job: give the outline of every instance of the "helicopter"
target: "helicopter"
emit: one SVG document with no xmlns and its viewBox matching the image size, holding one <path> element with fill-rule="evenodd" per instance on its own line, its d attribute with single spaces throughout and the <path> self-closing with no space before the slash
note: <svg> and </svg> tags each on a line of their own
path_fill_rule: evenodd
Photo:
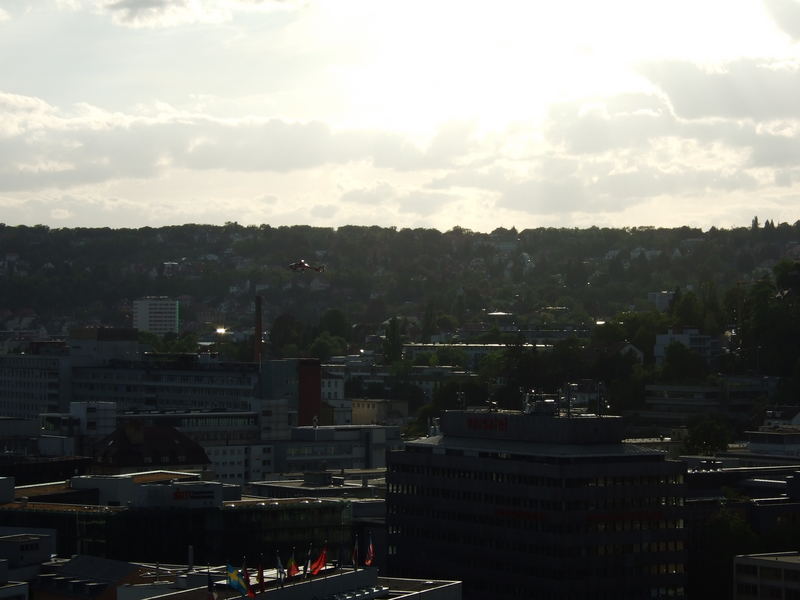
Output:
<svg viewBox="0 0 800 600">
<path fill-rule="evenodd" d="M 308 263 L 303 259 L 301 259 L 288 265 L 289 269 L 295 272 L 302 272 L 306 271 L 311 270 L 318 272 L 323 272 L 325 268 L 324 265 L 314 266 Z"/>
</svg>

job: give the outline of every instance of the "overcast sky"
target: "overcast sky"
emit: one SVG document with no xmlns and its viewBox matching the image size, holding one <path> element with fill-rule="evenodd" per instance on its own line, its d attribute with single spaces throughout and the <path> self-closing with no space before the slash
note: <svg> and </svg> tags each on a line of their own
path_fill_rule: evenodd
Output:
<svg viewBox="0 0 800 600">
<path fill-rule="evenodd" d="M 753 216 L 792 223 L 800 218 L 800 1 L 791 0 L 561 0 L 557 2 L 440 0 L 0 0 L 0 221 L 9 224 L 130 227 L 188 223 L 371 225 L 490 231 L 497 227 L 680 226 L 748 226 Z"/>
</svg>

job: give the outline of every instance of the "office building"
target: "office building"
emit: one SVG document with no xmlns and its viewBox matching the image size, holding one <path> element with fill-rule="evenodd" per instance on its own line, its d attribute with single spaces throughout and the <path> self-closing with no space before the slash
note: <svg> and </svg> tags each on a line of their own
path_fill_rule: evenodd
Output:
<svg viewBox="0 0 800 600">
<path fill-rule="evenodd" d="M 665 460 L 664 452 L 622 443 L 622 419 L 610 416 L 565 416 L 552 409 L 552 405 L 539 403 L 526 413 L 508 412 L 445 411 L 441 419 L 441 430 L 428 437 L 406 442 L 405 450 L 389 453 L 387 472 L 388 567 L 393 575 L 417 577 L 449 577 L 463 581 L 465 599 L 631 599 L 677 597 L 685 596 L 684 464 Z"/>
<path fill-rule="evenodd" d="M 150 296 L 133 301 L 133 327 L 138 330 L 160 335 L 179 332 L 179 301 L 162 296 Z"/>
<path fill-rule="evenodd" d="M 796 551 L 759 554 L 742 555 L 734 557 L 734 587 L 733 596 L 734 600 L 754 600 L 767 599 L 796 600 L 800 599 L 800 553 Z"/>
</svg>

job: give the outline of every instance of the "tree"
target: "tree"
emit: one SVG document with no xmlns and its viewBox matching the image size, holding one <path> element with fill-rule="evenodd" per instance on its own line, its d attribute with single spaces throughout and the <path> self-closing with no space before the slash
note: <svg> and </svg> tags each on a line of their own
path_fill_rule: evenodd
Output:
<svg viewBox="0 0 800 600">
<path fill-rule="evenodd" d="M 402 341 L 400 323 L 396 317 L 392 317 L 386 327 L 383 344 L 384 364 L 391 364 L 401 359 L 402 354 Z"/>
<path fill-rule="evenodd" d="M 702 380 L 708 375 L 709 371 L 708 367 L 704 358 L 696 352 L 679 342 L 674 341 L 666 348 L 664 362 L 661 372 L 662 380 L 669 382 L 697 382 Z"/>
<path fill-rule="evenodd" d="M 309 348 L 309 354 L 314 357 L 318 358 L 325 363 L 331 358 L 331 356 L 344 354 L 347 350 L 347 342 L 341 337 L 332 335 L 327 331 L 323 331 L 312 343 Z"/>
<path fill-rule="evenodd" d="M 303 324 L 291 314 L 282 314 L 277 317 L 273 323 L 269 336 L 273 356 L 280 358 L 285 358 L 288 354 L 290 346 L 293 353 L 296 353 L 302 345 L 303 329 Z"/>
<path fill-rule="evenodd" d="M 329 309 L 321 316 L 319 324 L 319 329 L 320 333 L 326 332 L 333 336 L 341 338 L 345 340 L 349 340 L 351 331 L 351 326 L 343 312 L 338 309 Z"/>
<path fill-rule="evenodd" d="M 688 588 L 692 590 L 692 598 L 732 598 L 731 590 L 733 557 L 739 554 L 758 552 L 759 540 L 740 512 L 731 507 L 723 506 L 702 523 L 698 524 L 699 531 L 693 536 L 697 541 L 697 547 L 690 555 Z"/>
<path fill-rule="evenodd" d="M 436 357 L 437 364 L 450 366 L 467 367 L 468 359 L 467 353 L 463 349 L 447 346 L 438 348 L 436 352 Z"/>
<path fill-rule="evenodd" d="M 718 451 L 725 451 L 732 439 L 732 429 L 727 420 L 716 414 L 707 413 L 691 418 L 687 424 L 687 435 L 684 441 L 684 453 L 711 456 Z"/>
</svg>

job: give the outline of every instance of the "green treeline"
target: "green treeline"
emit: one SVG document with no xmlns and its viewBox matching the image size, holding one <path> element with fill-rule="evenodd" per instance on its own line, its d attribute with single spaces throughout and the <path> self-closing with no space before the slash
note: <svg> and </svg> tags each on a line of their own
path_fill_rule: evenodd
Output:
<svg viewBox="0 0 800 600">
<path fill-rule="evenodd" d="M 452 340 L 509 344 L 506 350 L 482 363 L 480 385 L 500 379 L 509 383 L 495 392 L 501 404 L 515 402 L 521 388 L 551 389 L 571 379 L 594 378 L 605 382 L 612 405 L 621 410 L 638 400 L 646 381 L 701 381 L 718 374 L 758 373 L 786 378 L 786 396 L 800 389 L 798 295 L 800 291 L 800 225 L 753 220 L 751 227 L 702 230 L 691 228 L 498 229 L 488 234 L 457 228 L 447 231 L 347 226 L 340 228 L 202 225 L 133 229 L 53 229 L 43 226 L 0 226 L 0 317 L 35 314 L 34 322 L 55 335 L 74 325 L 129 326 L 132 300 L 150 294 L 181 298 L 182 336 L 159 345 L 165 350 L 182 348 L 219 326 L 252 332 L 254 295 L 264 298 L 264 323 L 272 356 L 310 355 L 322 358 L 359 350 L 370 336 L 381 338 L 377 348 L 390 364 L 398 362 L 404 341 Z M 664 366 L 654 368 L 654 337 L 670 327 L 695 328 L 705 334 L 725 337 L 726 351 L 717 365 L 707 365 L 682 346 L 669 348 Z M 587 334 L 558 342 L 551 354 L 524 349 L 514 330 L 573 329 Z M 300 258 L 325 266 L 324 273 L 294 273 L 286 267 Z M 437 354 L 417 359 L 417 364 L 459 364 L 458 354 Z M 673 292 L 672 304 L 660 311 L 648 300 L 648 292 Z M 618 349 L 628 342 L 644 354 L 641 363 Z M 229 349 L 235 355 L 248 356 L 245 347 Z M 408 365 L 398 364 L 398 381 Z M 444 392 L 441 404 L 455 401 Z"/>
</svg>

